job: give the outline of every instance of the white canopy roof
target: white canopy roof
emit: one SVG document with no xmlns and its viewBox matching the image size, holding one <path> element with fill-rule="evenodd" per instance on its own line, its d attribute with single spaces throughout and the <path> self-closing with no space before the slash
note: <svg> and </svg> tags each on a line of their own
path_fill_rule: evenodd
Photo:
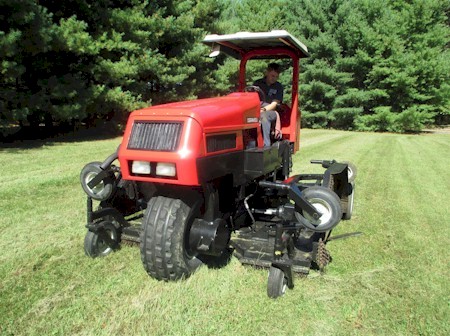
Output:
<svg viewBox="0 0 450 336">
<path fill-rule="evenodd" d="M 233 34 L 221 35 L 213 34 L 207 35 L 202 42 L 214 48 L 218 44 L 221 51 L 235 58 L 239 59 L 247 52 L 260 49 L 261 50 L 281 47 L 290 49 L 301 57 L 307 57 L 309 56 L 307 47 L 300 41 L 285 30 L 274 30 L 270 32 L 258 32 L 254 33 L 250 32 L 240 32 Z M 261 56 L 261 58 L 265 58 L 267 56 Z"/>
</svg>

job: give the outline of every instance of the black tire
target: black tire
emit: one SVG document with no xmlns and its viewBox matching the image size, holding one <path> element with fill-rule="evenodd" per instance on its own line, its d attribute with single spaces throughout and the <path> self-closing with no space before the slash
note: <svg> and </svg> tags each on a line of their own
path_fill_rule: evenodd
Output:
<svg viewBox="0 0 450 336">
<path fill-rule="evenodd" d="M 314 219 L 305 212 L 301 214 L 296 211 L 295 215 L 298 221 L 306 227 L 315 232 L 325 232 L 331 230 L 338 224 L 342 217 L 342 211 L 339 197 L 334 192 L 327 188 L 320 186 L 306 188 L 303 192 L 303 196 L 323 215 L 317 220 Z"/>
<path fill-rule="evenodd" d="M 347 200 L 344 204 L 344 209 L 342 219 L 346 220 L 350 220 L 352 217 L 354 203 L 355 187 L 355 182 L 351 182 L 350 184 L 352 189 L 350 194 L 348 195 Z"/>
<path fill-rule="evenodd" d="M 96 232 L 87 231 L 84 242 L 84 250 L 86 255 L 93 258 L 98 257 L 103 257 L 109 254 L 115 250 L 119 247 L 120 239 L 120 234 L 116 227 L 112 223 L 108 222 L 103 222 L 102 228 L 101 228 Z"/>
<path fill-rule="evenodd" d="M 92 198 L 96 200 L 102 201 L 110 198 L 113 192 L 114 188 L 114 184 L 113 173 L 109 174 L 109 176 L 92 188 L 88 187 L 88 183 L 97 175 L 104 170 L 100 166 L 102 162 L 92 162 L 85 165 L 82 170 L 80 174 L 80 182 L 85 193 Z"/>
<path fill-rule="evenodd" d="M 150 199 L 143 220 L 143 230 L 140 247 L 141 249 L 141 258 L 145 269 L 149 275 L 156 279 L 165 281 L 176 280 L 189 277 L 202 263 L 193 253 L 191 254 L 188 249 L 188 240 L 190 227 L 197 214 L 197 213 L 181 200 L 158 196 Z"/>
<path fill-rule="evenodd" d="M 284 274 L 284 272 L 280 269 L 273 266 L 271 266 L 269 270 L 267 289 L 267 293 L 270 298 L 277 298 L 285 294 L 287 286 L 287 279 Z"/>
</svg>

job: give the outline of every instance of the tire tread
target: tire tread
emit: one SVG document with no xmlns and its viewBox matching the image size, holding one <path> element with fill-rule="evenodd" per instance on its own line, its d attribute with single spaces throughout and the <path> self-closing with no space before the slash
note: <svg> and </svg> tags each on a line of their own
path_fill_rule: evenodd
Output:
<svg viewBox="0 0 450 336">
<path fill-rule="evenodd" d="M 196 258 L 187 261 L 184 250 L 184 232 L 187 218 L 190 212 L 190 208 L 181 200 L 159 196 L 152 198 L 149 202 L 143 222 L 144 228 L 141 239 L 141 259 L 145 269 L 149 275 L 158 280 L 171 281 L 187 277 L 200 265 L 200 261 Z"/>
</svg>

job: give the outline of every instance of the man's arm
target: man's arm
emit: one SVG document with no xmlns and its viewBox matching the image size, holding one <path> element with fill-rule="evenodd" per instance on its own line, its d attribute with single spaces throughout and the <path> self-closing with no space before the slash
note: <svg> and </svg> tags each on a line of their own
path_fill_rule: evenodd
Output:
<svg viewBox="0 0 450 336">
<path fill-rule="evenodd" d="M 276 110 L 276 108 L 279 102 L 278 100 L 274 100 L 273 102 L 268 105 L 265 106 L 261 108 L 261 112 L 266 111 L 272 111 Z"/>
</svg>

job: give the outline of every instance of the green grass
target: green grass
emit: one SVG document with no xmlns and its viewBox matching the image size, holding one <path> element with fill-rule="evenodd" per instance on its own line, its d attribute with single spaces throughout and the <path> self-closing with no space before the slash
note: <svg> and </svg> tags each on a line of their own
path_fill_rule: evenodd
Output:
<svg viewBox="0 0 450 336">
<path fill-rule="evenodd" d="M 234 257 L 225 268 L 215 270 L 204 267 L 187 280 L 174 283 L 159 282 L 148 277 L 142 266 L 138 247 L 125 246 L 119 251 L 103 259 L 91 259 L 84 256 L 83 247 L 85 216 L 85 197 L 78 182 L 78 173 L 86 162 L 105 159 L 116 147 L 121 139 L 86 142 L 53 142 L 27 149 L 0 149 L 0 164 L 2 172 L 0 196 L 0 335 L 84 334 L 101 335 L 121 334 L 177 335 L 450 335 L 450 255 L 448 248 L 450 244 L 450 135 L 403 135 L 303 130 L 301 150 L 295 155 L 295 172 L 321 172 L 320 166 L 308 164 L 310 159 L 336 159 L 353 161 L 358 168 L 354 218 L 348 222 L 342 222 L 333 233 L 338 234 L 360 231 L 364 235 L 330 242 L 328 246 L 334 259 L 323 276 L 313 270 L 307 278 L 296 278 L 295 288 L 279 299 L 273 301 L 266 296 L 267 271 L 243 266 Z"/>
</svg>

